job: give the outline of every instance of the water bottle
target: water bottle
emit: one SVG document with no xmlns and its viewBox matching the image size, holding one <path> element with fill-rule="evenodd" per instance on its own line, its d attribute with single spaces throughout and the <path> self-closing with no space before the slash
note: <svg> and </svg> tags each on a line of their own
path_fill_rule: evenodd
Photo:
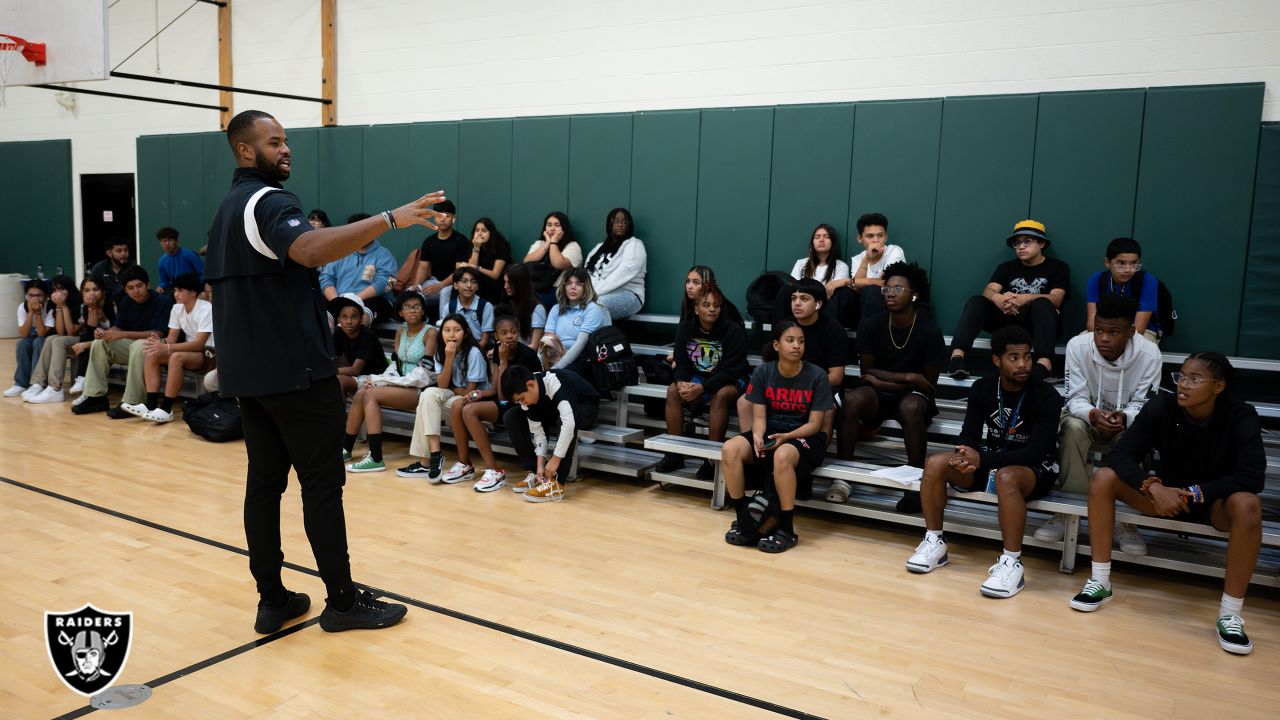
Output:
<svg viewBox="0 0 1280 720">
<path fill-rule="evenodd" d="M 35 279 L 42 281 L 45 279 L 44 269 L 42 264 L 37 264 Z"/>
<path fill-rule="evenodd" d="M 56 268 L 55 277 L 57 276 L 61 276 L 64 274 L 64 270 L 63 266 L 59 265 Z"/>
</svg>

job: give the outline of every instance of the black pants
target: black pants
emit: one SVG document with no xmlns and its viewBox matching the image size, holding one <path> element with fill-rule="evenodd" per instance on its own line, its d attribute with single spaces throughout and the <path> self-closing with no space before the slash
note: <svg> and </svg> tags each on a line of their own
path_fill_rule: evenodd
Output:
<svg viewBox="0 0 1280 720">
<path fill-rule="evenodd" d="M 535 472 L 537 468 L 537 456 L 527 414 L 517 403 L 503 414 L 503 424 L 522 465 L 527 472 Z M 575 424 L 578 429 L 589 429 L 595 425 L 598 417 L 599 409 L 598 404 L 593 402 L 581 402 L 574 405 L 574 414 Z M 560 474 L 564 478 L 572 465 L 573 456 L 577 448 L 578 440 L 576 435 L 572 440 L 566 453 L 560 464 Z M 553 436 L 558 436 L 560 429 L 560 422 L 553 423 L 543 423 L 543 429 L 550 445 Z"/>
<path fill-rule="evenodd" d="M 951 348 L 969 353 L 980 330 L 991 332 L 1010 325 L 1019 325 L 1028 330 L 1032 337 L 1033 354 L 1036 358 L 1053 357 L 1055 352 L 1055 342 L 1061 331 L 1059 312 L 1048 299 L 1040 298 L 1033 301 L 1016 316 L 1006 315 L 983 295 L 975 295 L 967 301 L 955 330 Z"/>
<path fill-rule="evenodd" d="M 89 365 L 90 352 L 87 350 L 78 354 L 76 362 L 77 367 L 75 377 L 86 377 L 88 373 Z M 87 329 L 79 335 L 79 341 L 92 343 L 94 339 L 94 329 Z"/>
<path fill-rule="evenodd" d="M 251 571 L 263 598 L 279 598 L 284 589 L 281 579 L 280 498 L 286 487 L 290 467 L 296 469 L 303 501 L 304 527 L 331 605 L 354 591 L 350 568 L 342 496 L 346 476 L 339 451 L 344 434 L 344 404 L 336 376 L 313 382 L 309 389 L 272 395 L 240 398 L 248 464 L 244 519 Z"/>
</svg>

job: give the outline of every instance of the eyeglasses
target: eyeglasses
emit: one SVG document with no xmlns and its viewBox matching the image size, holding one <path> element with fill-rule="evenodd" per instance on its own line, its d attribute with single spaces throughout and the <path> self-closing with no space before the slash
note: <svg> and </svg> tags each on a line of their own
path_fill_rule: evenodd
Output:
<svg viewBox="0 0 1280 720">
<path fill-rule="evenodd" d="M 1132 270 L 1136 271 L 1141 269 L 1142 265 L 1140 261 L 1113 261 L 1112 266 L 1120 270 Z"/>
<path fill-rule="evenodd" d="M 1033 245 L 1038 239 L 1027 237 L 1021 237 L 1012 241 L 1012 247 L 1017 248 Z"/>
<path fill-rule="evenodd" d="M 895 297 L 909 290 L 906 286 L 886 286 L 881 287 L 881 291 L 884 296 L 891 297 Z"/>
<path fill-rule="evenodd" d="M 1197 375 L 1186 375 L 1180 372 L 1172 372 L 1171 377 L 1175 385 L 1185 385 L 1190 388 L 1194 388 L 1198 387 L 1206 381 L 1210 379 Z"/>
</svg>

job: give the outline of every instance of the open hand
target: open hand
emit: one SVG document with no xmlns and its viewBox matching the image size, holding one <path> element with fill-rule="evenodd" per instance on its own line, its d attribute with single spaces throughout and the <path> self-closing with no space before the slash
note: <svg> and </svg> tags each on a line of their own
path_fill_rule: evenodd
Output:
<svg viewBox="0 0 1280 720">
<path fill-rule="evenodd" d="M 443 190 L 439 190 L 427 194 L 418 199 L 391 211 L 397 227 L 407 227 L 411 225 L 422 225 L 433 231 L 438 229 L 436 222 L 443 214 L 433 209 L 433 205 L 446 199 Z"/>
</svg>

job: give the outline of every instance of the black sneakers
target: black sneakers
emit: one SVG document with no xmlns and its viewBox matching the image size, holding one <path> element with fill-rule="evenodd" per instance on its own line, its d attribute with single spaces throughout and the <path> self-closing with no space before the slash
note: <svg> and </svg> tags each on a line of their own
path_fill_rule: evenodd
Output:
<svg viewBox="0 0 1280 720">
<path fill-rule="evenodd" d="M 106 416 L 111 419 L 125 419 L 135 417 L 135 416 L 124 409 L 120 404 L 111 408 L 106 412 Z"/>
<path fill-rule="evenodd" d="M 962 356 L 955 356 L 950 359 L 948 366 L 948 373 L 951 378 L 957 380 L 963 380 L 971 376 L 965 368 L 965 358 Z"/>
<path fill-rule="evenodd" d="M 74 414 L 87 414 L 107 411 L 109 408 L 109 402 L 106 395 L 103 396 L 89 397 L 84 398 L 78 405 L 73 405 L 71 409 Z"/>
<path fill-rule="evenodd" d="M 715 475 L 715 467 L 709 460 L 704 459 L 698 470 L 696 472 L 696 478 L 702 480 L 713 480 Z"/>
<path fill-rule="evenodd" d="M 672 453 L 664 453 L 662 458 L 655 467 L 655 471 L 662 473 L 669 473 L 684 467 L 685 461 L 683 456 Z"/>
<path fill-rule="evenodd" d="M 922 512 L 922 508 L 919 491 L 906 491 L 903 497 L 897 502 L 896 509 L 899 513 L 908 514 L 917 514 Z"/>
<path fill-rule="evenodd" d="M 339 632 L 354 629 L 374 629 L 387 627 L 396 624 L 407 614 L 406 605 L 382 602 L 366 591 L 357 591 L 354 605 L 345 612 L 340 612 L 328 604 L 320 617 L 320 627 L 327 632 Z"/>
<path fill-rule="evenodd" d="M 294 592 L 288 592 L 289 598 L 285 605 L 279 607 L 259 604 L 254 629 L 258 634 L 269 634 L 280 630 L 286 621 L 304 614 L 310 609 L 310 598 L 306 594 Z"/>
</svg>

